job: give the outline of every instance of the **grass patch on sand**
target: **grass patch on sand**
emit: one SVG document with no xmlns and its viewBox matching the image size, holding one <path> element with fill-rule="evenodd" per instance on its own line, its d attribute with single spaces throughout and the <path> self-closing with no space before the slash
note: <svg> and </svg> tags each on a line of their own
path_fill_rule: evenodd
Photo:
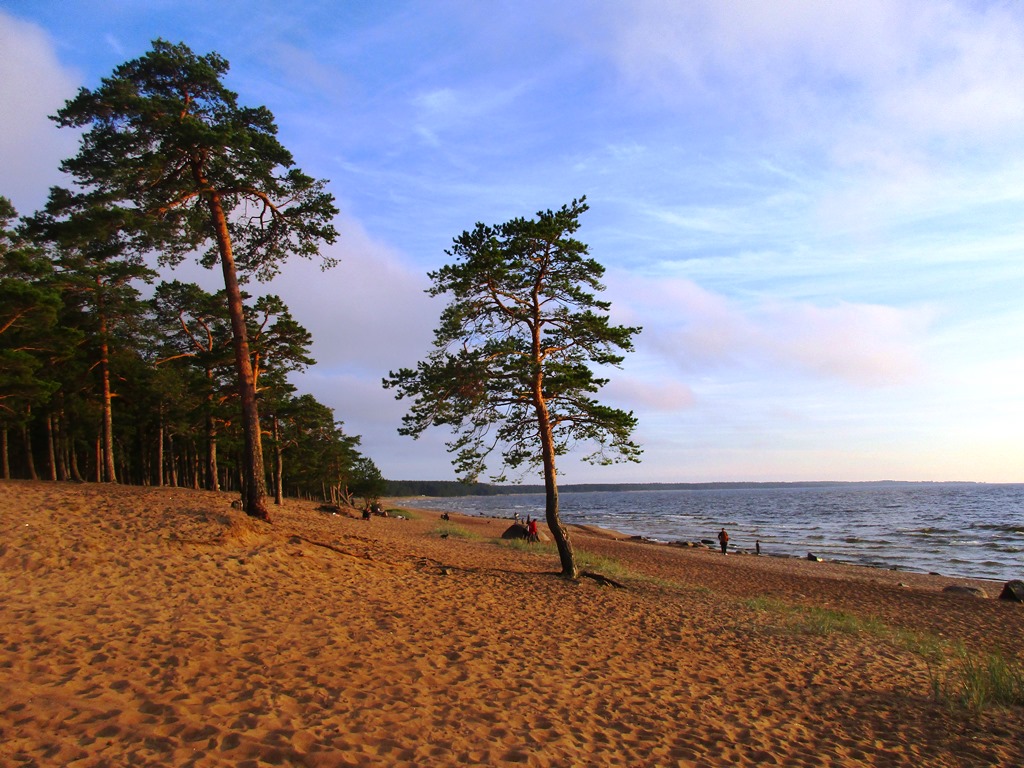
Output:
<svg viewBox="0 0 1024 768">
<path fill-rule="evenodd" d="M 400 508 L 392 508 L 387 510 L 389 516 L 401 518 L 407 520 L 416 520 L 421 519 L 421 515 L 413 511 Z"/>
<path fill-rule="evenodd" d="M 841 611 L 813 606 L 802 606 L 792 605 L 776 598 L 762 596 L 746 600 L 745 604 L 753 610 L 775 614 L 784 618 L 787 627 L 795 632 L 826 636 L 837 633 L 850 635 L 866 633 L 876 636 L 887 636 L 890 632 L 889 628 L 879 620 L 871 618 L 866 619 Z"/>
<path fill-rule="evenodd" d="M 772 597 L 759 597 L 744 601 L 749 608 L 774 614 L 783 618 L 786 626 L 793 631 L 815 635 L 848 634 L 865 634 L 922 657 L 927 666 L 932 699 L 955 710 L 965 710 L 976 715 L 991 707 L 1024 707 L 1024 666 L 997 653 L 970 651 L 961 645 L 951 648 L 949 643 L 935 636 L 900 628 L 892 628 L 874 617 L 866 619 L 842 612 L 823 608 L 792 605 Z"/>
<path fill-rule="evenodd" d="M 441 522 L 433 529 L 432 534 L 442 538 L 455 538 L 467 540 L 479 540 L 481 536 L 459 525 L 449 522 Z"/>
<path fill-rule="evenodd" d="M 1024 665 L 1007 660 L 999 653 L 973 653 L 961 646 L 956 648 L 952 661 L 944 664 L 940 661 L 929 660 L 929 673 L 933 698 L 953 709 L 963 709 L 977 715 L 990 706 L 1009 707 L 1024 707 Z"/>
<path fill-rule="evenodd" d="M 581 571 L 591 571 L 613 579 L 639 578 L 615 559 L 587 552 L 574 546 L 574 554 L 578 565 Z M 557 546 L 552 542 L 528 542 L 522 539 L 494 539 L 495 543 L 500 546 L 522 552 L 547 556 L 558 558 Z"/>
</svg>

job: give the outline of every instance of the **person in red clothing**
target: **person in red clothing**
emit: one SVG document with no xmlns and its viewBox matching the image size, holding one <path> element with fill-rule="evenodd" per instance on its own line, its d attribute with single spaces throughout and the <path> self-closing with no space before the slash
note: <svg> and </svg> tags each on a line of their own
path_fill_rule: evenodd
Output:
<svg viewBox="0 0 1024 768">
<path fill-rule="evenodd" d="M 718 535 L 718 540 L 720 544 L 722 553 L 727 555 L 727 548 L 729 539 L 729 535 L 723 527 Z"/>
<path fill-rule="evenodd" d="M 538 527 L 536 519 L 530 519 L 528 523 L 528 542 L 534 542 L 539 541 Z"/>
</svg>

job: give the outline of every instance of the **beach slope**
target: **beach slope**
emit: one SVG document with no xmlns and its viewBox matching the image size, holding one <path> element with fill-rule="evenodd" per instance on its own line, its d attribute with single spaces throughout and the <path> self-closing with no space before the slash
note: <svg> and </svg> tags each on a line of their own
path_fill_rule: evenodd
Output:
<svg viewBox="0 0 1024 768">
<path fill-rule="evenodd" d="M 740 556 L 640 542 L 606 531 L 574 528 L 574 545 L 593 556 L 591 565 L 626 588 L 560 579 L 555 554 L 504 547 L 495 542 L 510 521 L 452 516 L 451 524 L 424 510 L 410 520 L 335 514 L 307 501 L 272 508 L 273 524 L 253 521 L 230 507 L 231 495 L 189 490 L 6 481 L 0 487 L 0 766 L 448 766 L 452 765 L 603 766 L 1024 766 L 1023 709 L 988 707 L 978 713 L 936 698 L 933 689 L 955 683 L 958 643 L 975 659 L 993 652 L 1019 664 L 1024 606 L 994 599 L 1001 585 L 760 556 Z M 984 587 L 988 599 L 942 591 L 951 584 Z"/>
</svg>

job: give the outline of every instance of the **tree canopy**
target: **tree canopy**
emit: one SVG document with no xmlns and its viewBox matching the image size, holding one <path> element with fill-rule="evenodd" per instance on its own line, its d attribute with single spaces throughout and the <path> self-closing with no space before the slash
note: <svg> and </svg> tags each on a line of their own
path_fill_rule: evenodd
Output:
<svg viewBox="0 0 1024 768">
<path fill-rule="evenodd" d="M 302 173 L 279 140 L 273 116 L 265 107 L 244 107 L 224 83 L 228 63 L 218 54 L 196 55 L 185 45 L 156 40 L 147 54 L 120 66 L 95 89 L 82 88 L 53 118 L 61 125 L 83 129 L 77 154 L 61 164 L 74 183 L 52 189 L 46 208 L 15 226 L 16 211 L 0 197 L 0 452 L 3 477 L 38 477 L 37 464 L 45 465 L 50 478 L 183 485 L 240 491 L 248 514 L 266 515 L 261 433 L 270 434 L 275 453 L 274 480 L 278 495 L 285 486 L 294 495 L 347 501 L 357 489 L 370 494 L 384 484 L 372 461 L 358 452 L 359 436 L 347 435 L 331 410 L 308 395 L 297 396 L 287 376 L 313 363 L 309 354 L 310 336 L 276 295 L 251 298 L 239 288 L 249 279 L 272 279 L 288 256 L 321 257 L 326 268 L 335 261 L 318 250 L 335 239 L 333 199 L 322 182 Z M 150 300 L 143 300 L 138 286 L 155 280 L 152 260 L 171 266 L 192 253 L 207 266 L 221 265 L 225 289 L 211 295 L 195 285 L 174 281 L 157 285 Z M 262 418 L 257 407 L 257 392 L 269 412 Z M 21 437 L 11 451 L 9 432 Z"/>
<path fill-rule="evenodd" d="M 202 249 L 204 265 L 221 264 L 231 325 L 246 451 L 244 509 L 253 516 L 267 518 L 255 376 L 253 372 L 239 282 L 247 278 L 270 279 L 290 253 L 308 257 L 318 254 L 321 243 L 332 243 L 337 235 L 331 220 L 338 213 L 324 183 L 295 168 L 292 156 L 278 140 L 274 117 L 266 107 L 243 107 L 222 81 L 229 63 L 216 53 L 198 56 L 185 45 L 156 40 L 148 54 L 117 67 L 95 90 L 84 88 L 54 116 L 60 126 L 85 127 L 78 154 L 61 163 L 82 191 L 53 190 L 48 210 L 51 217 L 73 221 L 87 212 L 103 211 L 119 223 L 118 232 L 138 251 L 158 250 L 162 262 L 174 263 L 188 253 Z"/>
<path fill-rule="evenodd" d="M 397 398 L 413 398 L 399 433 L 416 437 L 431 426 L 448 426 L 456 436 L 448 445 L 454 464 L 465 481 L 474 481 L 487 470 L 488 460 L 497 450 L 502 468 L 542 468 L 545 484 L 547 521 L 559 550 L 564 575 L 575 578 L 579 572 L 568 535 L 559 518 L 556 458 L 584 441 L 597 447 L 586 459 L 598 463 L 639 460 L 641 449 L 630 439 L 636 423 L 634 414 L 601 404 L 593 397 L 607 381 L 597 371 L 622 362 L 640 328 L 612 324 L 608 315 L 611 303 L 598 299 L 604 268 L 588 255 L 588 246 L 573 237 L 587 206 L 583 197 L 556 211 L 540 211 L 534 219 L 517 218 L 496 226 L 480 224 L 456 238 L 447 254 L 456 260 L 431 274 L 430 295 L 450 297 L 434 333 L 433 352 L 414 369 L 404 368 L 390 374 L 383 385 L 397 389 Z"/>
</svg>

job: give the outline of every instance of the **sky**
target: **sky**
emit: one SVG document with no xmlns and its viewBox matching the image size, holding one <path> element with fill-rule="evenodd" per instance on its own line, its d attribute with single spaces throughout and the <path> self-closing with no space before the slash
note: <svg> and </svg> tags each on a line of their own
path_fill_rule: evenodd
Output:
<svg viewBox="0 0 1024 768">
<path fill-rule="evenodd" d="M 279 294 L 314 338 L 315 365 L 292 382 L 328 406 L 389 479 L 454 479 L 441 428 L 414 440 L 396 434 L 407 405 L 380 384 L 389 371 L 414 365 L 428 354 L 443 298 L 429 298 L 427 273 L 451 261 L 445 251 L 462 231 L 559 207 L 584 194 L 590 207 L 577 234 L 602 266 L 613 322 L 644 327 L 620 369 L 611 369 L 600 401 L 635 413 L 643 462 L 592 468 L 573 453 L 558 466 L 562 483 L 852 480 L 1024 482 L 1024 3 L 959 0 L 630 0 L 454 0 L 357 2 L 136 0 L 0 0 L 0 191 L 25 215 L 41 207 L 52 184 L 69 184 L 57 166 L 77 151 L 79 135 L 47 119 L 82 87 L 93 88 L 119 64 L 145 54 L 154 38 L 185 43 L 201 55 L 215 50 L 232 64 L 225 81 L 245 106 L 268 106 L 299 169 L 328 183 L 339 207 L 337 243 L 324 249 L 342 262 L 329 272 L 296 257 L 272 283 L 249 285 L 250 292 Z M 173 274 L 217 290 L 217 274 L 187 263 Z"/>
</svg>

